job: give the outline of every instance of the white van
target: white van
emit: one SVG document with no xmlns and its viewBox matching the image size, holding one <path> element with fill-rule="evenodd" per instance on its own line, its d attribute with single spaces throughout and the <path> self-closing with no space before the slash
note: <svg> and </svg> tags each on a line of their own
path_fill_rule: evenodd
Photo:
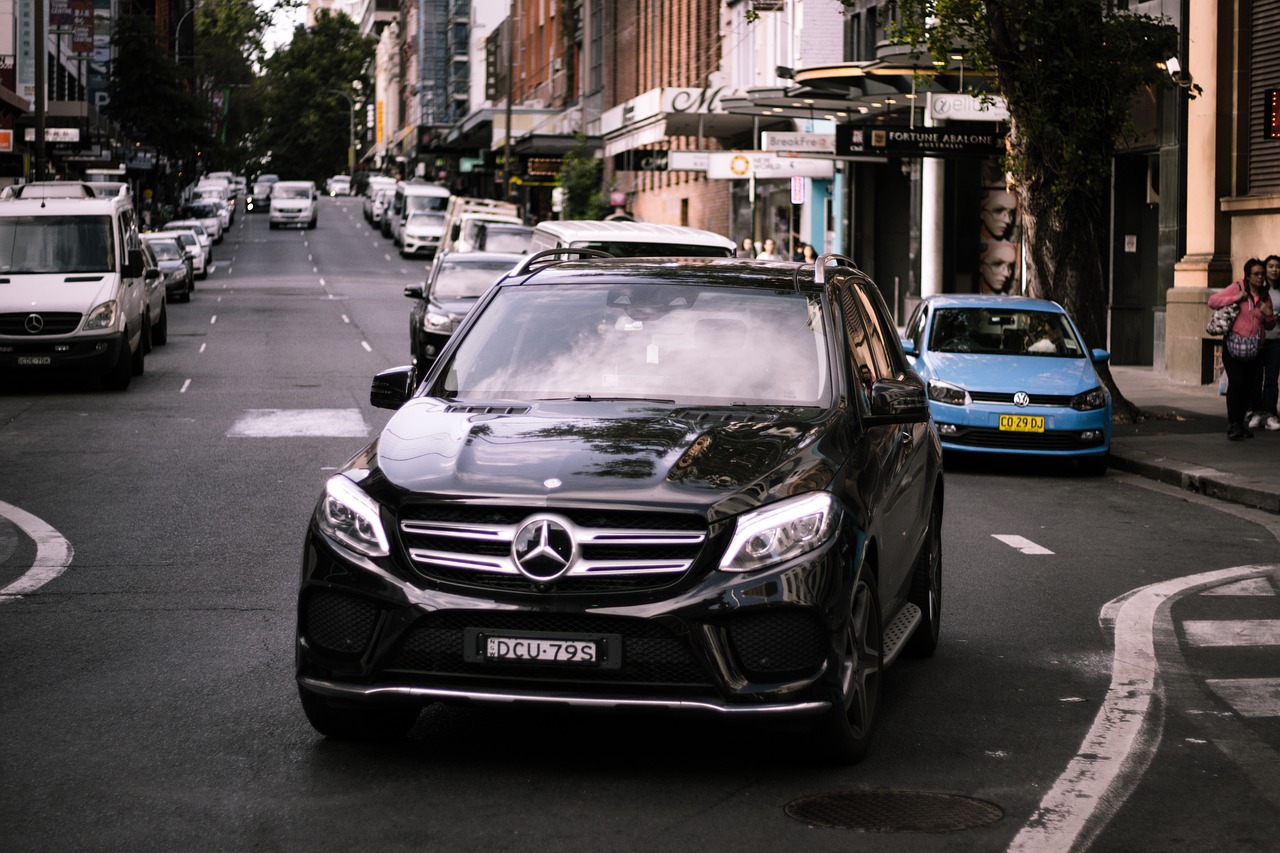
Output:
<svg viewBox="0 0 1280 853">
<path fill-rule="evenodd" d="M 269 206 L 269 228 L 273 230 L 286 225 L 300 225 L 309 229 L 315 229 L 317 222 L 317 189 L 314 181 L 278 181 L 272 185 Z"/>
<path fill-rule="evenodd" d="M 437 184 L 421 182 L 401 182 L 397 183 L 391 207 L 389 211 L 390 235 L 397 247 L 402 245 L 402 228 L 410 213 L 420 211 L 445 212 L 451 195 L 447 188 Z M 440 245 L 437 238 L 433 244 L 423 245 L 423 249 L 432 253 Z M 443 236 L 443 218 L 440 231 Z"/>
<path fill-rule="evenodd" d="M 542 222 L 535 225 L 529 249 L 530 254 L 549 249 L 562 248 L 585 248 L 603 251 L 618 257 L 733 257 L 736 245 L 727 238 L 709 231 L 689 227 L 624 221 L 559 220 Z"/>
<path fill-rule="evenodd" d="M 152 330 L 147 288 L 159 281 L 159 269 L 146 267 L 135 211 L 128 197 L 92 198 L 42 197 L 36 192 L 22 192 L 19 199 L 7 188 L 0 196 L 0 373 L 7 375 L 35 374 L 44 370 L 97 375 L 108 389 L 123 390 L 144 368 L 145 353 L 153 332 L 163 336 L 163 329 Z"/>
</svg>

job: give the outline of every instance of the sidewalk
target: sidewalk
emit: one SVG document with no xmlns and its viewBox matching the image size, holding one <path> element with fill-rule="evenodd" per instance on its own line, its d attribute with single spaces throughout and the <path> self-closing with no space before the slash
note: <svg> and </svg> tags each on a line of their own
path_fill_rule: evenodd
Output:
<svg viewBox="0 0 1280 853">
<path fill-rule="evenodd" d="M 1110 467 L 1154 479 L 1204 495 L 1280 514 L 1280 431 L 1254 430 L 1255 438 L 1238 441 L 1228 441 L 1225 398 L 1218 395 L 1216 385 L 1186 385 L 1172 381 L 1148 367 L 1111 366 L 1112 374 L 1123 396 L 1154 417 L 1137 424 L 1115 424 L 1113 431 Z"/>
</svg>

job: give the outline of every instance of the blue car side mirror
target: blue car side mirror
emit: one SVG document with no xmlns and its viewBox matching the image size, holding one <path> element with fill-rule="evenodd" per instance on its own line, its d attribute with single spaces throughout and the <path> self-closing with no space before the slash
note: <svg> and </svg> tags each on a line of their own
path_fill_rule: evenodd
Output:
<svg viewBox="0 0 1280 853">
<path fill-rule="evenodd" d="M 1094 364 L 1101 364 L 1109 361 L 1110 355 L 1109 351 L 1099 348 L 1095 348 L 1091 350 L 1091 358 Z"/>
</svg>

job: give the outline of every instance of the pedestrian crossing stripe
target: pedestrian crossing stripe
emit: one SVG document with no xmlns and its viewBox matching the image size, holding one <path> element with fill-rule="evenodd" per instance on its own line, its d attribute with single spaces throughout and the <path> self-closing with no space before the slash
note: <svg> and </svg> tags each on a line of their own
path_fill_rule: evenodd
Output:
<svg viewBox="0 0 1280 853">
<path fill-rule="evenodd" d="M 1280 678 L 1255 678 L 1251 679 L 1207 679 L 1206 683 L 1214 693 L 1242 716 L 1252 718 L 1280 717 Z"/>
<path fill-rule="evenodd" d="M 227 433 L 228 437 L 270 438 L 275 437 L 367 437 L 370 430 L 358 408 L 341 409 L 250 409 L 244 411 Z"/>
<path fill-rule="evenodd" d="M 1224 647 L 1273 646 L 1280 645 L 1280 620 L 1189 620 L 1182 623 L 1189 645 L 1200 647 Z"/>
</svg>

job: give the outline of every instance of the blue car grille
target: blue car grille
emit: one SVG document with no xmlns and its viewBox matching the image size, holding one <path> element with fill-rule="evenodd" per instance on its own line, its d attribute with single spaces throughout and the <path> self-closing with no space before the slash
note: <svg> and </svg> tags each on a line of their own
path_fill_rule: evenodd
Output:
<svg viewBox="0 0 1280 853">
<path fill-rule="evenodd" d="M 970 397 L 973 402 L 980 403 L 1013 405 L 1014 393 L 992 392 L 976 392 L 970 391 Z M 1029 406 L 1069 407 L 1073 396 L 1035 394 L 1031 394 Z"/>
<path fill-rule="evenodd" d="M 993 428 L 960 427 L 955 434 L 944 436 L 944 441 L 952 445 L 970 447 L 977 449 L 990 448 L 1036 451 L 1068 451 L 1096 448 L 1104 441 L 1101 435 L 1091 441 L 1081 441 L 1079 431 L 1047 431 L 1043 433 L 1026 433 L 1003 431 Z"/>
</svg>

